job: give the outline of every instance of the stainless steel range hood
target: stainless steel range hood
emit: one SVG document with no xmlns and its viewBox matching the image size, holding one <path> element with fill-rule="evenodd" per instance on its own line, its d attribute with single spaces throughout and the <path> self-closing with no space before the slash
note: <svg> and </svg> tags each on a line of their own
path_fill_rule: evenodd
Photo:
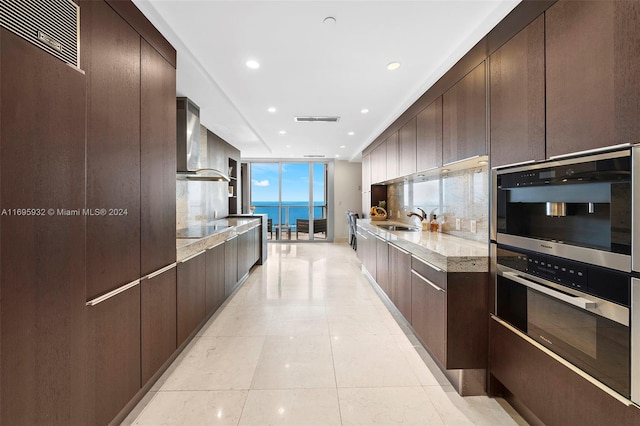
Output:
<svg viewBox="0 0 640 426">
<path fill-rule="evenodd" d="M 200 126 L 199 107 L 186 97 L 179 97 L 177 100 L 177 179 L 182 180 L 213 181 L 230 181 L 229 177 L 222 171 L 209 167 L 207 163 L 207 140 L 201 140 L 200 133 Z"/>
</svg>

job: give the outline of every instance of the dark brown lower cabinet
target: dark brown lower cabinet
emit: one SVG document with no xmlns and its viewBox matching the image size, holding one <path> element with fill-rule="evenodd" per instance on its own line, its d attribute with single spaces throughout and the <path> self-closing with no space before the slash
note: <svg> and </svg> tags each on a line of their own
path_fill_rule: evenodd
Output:
<svg viewBox="0 0 640 426">
<path fill-rule="evenodd" d="M 640 410 L 632 406 L 626 406 L 553 358 L 496 320 L 490 320 L 491 340 L 490 370 L 492 387 L 491 391 L 495 395 L 502 394 L 513 402 L 513 397 L 517 400 L 514 405 L 523 405 L 538 418 L 529 421 L 540 421 L 547 425 L 640 425 Z M 507 389 L 501 389 L 499 385 Z"/>
<path fill-rule="evenodd" d="M 137 285 L 95 305 L 87 307 L 89 320 L 88 357 L 88 373 L 86 377 L 88 394 L 90 399 L 88 424 L 101 425 L 108 424 L 125 406 L 135 395 L 141 387 L 141 285 Z"/>
<path fill-rule="evenodd" d="M 193 257 L 188 259 L 178 264 L 177 269 L 177 346 L 179 346 L 189 337 L 206 316 L 205 307 L 206 267 L 206 260 L 205 251 Z"/>
<path fill-rule="evenodd" d="M 225 249 L 224 242 L 220 244 L 208 249 L 206 253 L 206 264 L 205 309 L 207 315 L 218 309 L 225 299 Z"/>
<path fill-rule="evenodd" d="M 486 368 L 488 349 L 488 328 L 487 324 L 488 310 L 488 273 L 450 272 L 439 271 L 412 257 L 412 319 L 411 323 L 417 335 L 445 369 L 477 369 Z"/>
<path fill-rule="evenodd" d="M 253 247 L 252 243 L 253 237 L 253 232 L 249 230 L 239 233 L 237 239 L 237 279 L 239 280 L 243 278 L 249 271 L 251 258 L 253 257 Z"/>
<path fill-rule="evenodd" d="M 389 244 L 389 283 L 391 294 L 391 298 L 393 302 L 410 324 L 412 320 L 412 297 L 411 264 L 411 256 L 409 252 L 401 249 L 393 244 Z"/>
<path fill-rule="evenodd" d="M 225 265 L 224 269 L 225 279 L 225 297 L 228 297 L 234 290 L 238 281 L 238 237 L 234 236 L 225 242 Z"/>
<path fill-rule="evenodd" d="M 412 304 L 412 326 L 418 336 L 443 366 L 446 366 L 447 359 L 445 349 L 445 322 L 447 294 L 445 290 L 425 277 L 412 272 L 411 284 Z"/>
<path fill-rule="evenodd" d="M 141 340 L 142 384 L 146 383 L 160 368 L 166 362 L 176 349 L 176 267 L 151 278 L 145 279 L 141 283 Z"/>
<path fill-rule="evenodd" d="M 389 257 L 389 246 L 385 239 L 378 237 L 375 238 L 376 260 L 376 281 L 382 290 L 386 293 L 389 298 L 393 300 L 391 291 L 390 282 Z"/>
</svg>

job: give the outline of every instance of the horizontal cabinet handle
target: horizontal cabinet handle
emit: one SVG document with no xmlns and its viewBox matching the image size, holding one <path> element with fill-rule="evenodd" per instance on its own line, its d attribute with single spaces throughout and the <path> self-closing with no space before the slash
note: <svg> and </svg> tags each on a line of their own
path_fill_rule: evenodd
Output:
<svg viewBox="0 0 640 426">
<path fill-rule="evenodd" d="M 420 274 L 414 270 L 411 271 L 411 272 L 420 279 L 438 291 L 440 291 L 446 293 L 446 290 L 438 286 Z"/>
<path fill-rule="evenodd" d="M 184 259 L 177 263 L 184 263 L 200 255 L 205 253 L 206 251 L 207 250 L 203 250 L 201 251 L 196 253 Z"/>
<path fill-rule="evenodd" d="M 207 250 L 210 250 L 220 246 L 224 244 L 226 242 L 224 241 L 220 242 L 219 243 L 207 248 Z"/>
<path fill-rule="evenodd" d="M 403 253 L 403 254 L 410 255 L 411 253 L 407 251 L 392 243 L 389 243 L 390 246 L 395 249 Z"/>
<path fill-rule="evenodd" d="M 502 275 L 511 280 L 537 291 L 582 309 L 597 308 L 597 303 L 588 299 L 577 296 L 570 295 L 533 282 L 526 279 L 513 272 L 504 272 Z"/>
<path fill-rule="evenodd" d="M 417 257 L 414 255 L 411 257 L 422 263 L 426 266 L 439 272 L 443 272 L 444 273 L 445 271 L 426 261 Z"/>
<path fill-rule="evenodd" d="M 151 273 L 142 278 L 143 279 L 151 279 L 164 273 L 168 271 L 177 266 L 177 262 L 175 262 L 165 267 Z"/>
<path fill-rule="evenodd" d="M 238 235 L 235 235 L 225 240 L 225 242 L 227 242 L 237 238 Z"/>
<path fill-rule="evenodd" d="M 141 279 L 137 279 L 114 290 L 103 295 L 86 302 L 86 306 L 94 306 L 115 296 L 140 284 Z"/>
<path fill-rule="evenodd" d="M 376 239 L 377 239 L 381 241 L 386 242 L 386 239 L 383 238 L 377 235 L 374 235 Z"/>
</svg>

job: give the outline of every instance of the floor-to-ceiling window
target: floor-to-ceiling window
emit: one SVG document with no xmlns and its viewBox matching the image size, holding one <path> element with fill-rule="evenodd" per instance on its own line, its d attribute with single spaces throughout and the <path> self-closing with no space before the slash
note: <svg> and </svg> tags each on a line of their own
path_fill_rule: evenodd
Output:
<svg viewBox="0 0 640 426">
<path fill-rule="evenodd" d="M 254 214 L 268 214 L 268 238 L 274 241 L 326 241 L 330 239 L 328 222 L 330 222 L 329 206 L 327 205 L 328 193 L 329 164 L 325 162 L 279 162 L 250 162 L 251 190 L 251 206 L 255 207 Z"/>
</svg>

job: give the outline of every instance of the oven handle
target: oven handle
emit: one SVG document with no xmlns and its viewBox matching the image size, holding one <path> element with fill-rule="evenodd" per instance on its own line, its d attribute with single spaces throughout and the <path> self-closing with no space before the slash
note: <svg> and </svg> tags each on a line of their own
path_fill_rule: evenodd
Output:
<svg viewBox="0 0 640 426">
<path fill-rule="evenodd" d="M 597 303 L 593 301 L 580 297 L 570 295 L 557 291 L 545 286 L 537 284 L 526 279 L 513 272 L 503 272 L 502 275 L 509 279 L 532 289 L 570 304 L 585 310 L 588 309 L 592 309 L 597 307 Z"/>
</svg>

